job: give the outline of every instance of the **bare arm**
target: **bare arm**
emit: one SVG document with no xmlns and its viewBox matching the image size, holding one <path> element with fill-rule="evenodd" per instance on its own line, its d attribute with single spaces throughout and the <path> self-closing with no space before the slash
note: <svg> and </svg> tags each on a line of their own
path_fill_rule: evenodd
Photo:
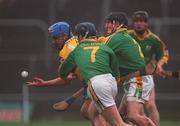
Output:
<svg viewBox="0 0 180 126">
<path fill-rule="evenodd" d="M 29 85 L 27 86 L 34 86 L 38 87 L 47 86 L 62 85 L 68 84 L 70 82 L 67 80 L 65 80 L 59 77 L 58 77 L 54 79 L 48 80 L 46 81 L 41 78 L 35 77 L 35 79 L 34 77 L 32 81 L 25 82 Z"/>
</svg>

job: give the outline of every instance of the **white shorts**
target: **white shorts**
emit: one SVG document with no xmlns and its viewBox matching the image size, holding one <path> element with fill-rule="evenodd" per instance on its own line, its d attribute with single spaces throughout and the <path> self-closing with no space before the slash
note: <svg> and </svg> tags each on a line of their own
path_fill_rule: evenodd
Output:
<svg viewBox="0 0 180 126">
<path fill-rule="evenodd" d="M 105 108 L 115 105 L 115 96 L 116 96 L 118 91 L 116 79 L 110 74 L 102 74 L 104 75 L 99 75 L 93 77 L 93 79 L 92 77 L 88 83 L 88 95 L 95 103 L 95 105 L 99 113 L 101 113 Z"/>
<path fill-rule="evenodd" d="M 148 75 L 146 76 L 136 77 L 132 78 L 129 80 L 124 82 L 123 84 L 125 93 L 125 94 L 124 98 L 125 96 L 126 101 L 135 101 L 143 103 L 147 102 L 149 99 L 149 97 L 154 87 L 153 75 L 152 77 L 152 75 Z"/>
</svg>

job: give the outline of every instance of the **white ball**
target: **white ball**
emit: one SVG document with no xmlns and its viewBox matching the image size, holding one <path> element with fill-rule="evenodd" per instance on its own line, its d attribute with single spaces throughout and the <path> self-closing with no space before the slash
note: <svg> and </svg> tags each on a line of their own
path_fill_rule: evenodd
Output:
<svg viewBox="0 0 180 126">
<path fill-rule="evenodd" d="M 21 74 L 22 77 L 24 78 L 28 77 L 28 72 L 26 71 L 22 71 Z"/>
</svg>

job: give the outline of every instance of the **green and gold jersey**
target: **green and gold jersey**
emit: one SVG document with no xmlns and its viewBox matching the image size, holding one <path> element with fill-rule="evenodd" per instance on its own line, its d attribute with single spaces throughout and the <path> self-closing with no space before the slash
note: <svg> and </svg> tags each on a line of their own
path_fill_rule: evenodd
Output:
<svg viewBox="0 0 180 126">
<path fill-rule="evenodd" d="M 80 69 L 81 74 L 85 80 L 86 82 L 91 78 L 97 75 L 105 74 L 110 73 L 115 77 L 118 77 L 119 75 L 118 63 L 117 58 L 112 50 L 107 46 L 93 39 L 86 39 L 82 41 L 84 42 L 80 42 L 78 46 L 71 52 L 67 58 L 63 63 L 60 68 L 59 71 L 60 76 L 64 78 L 65 77 L 77 67 Z"/>
<path fill-rule="evenodd" d="M 124 29 L 121 29 L 110 36 L 106 43 L 114 52 L 118 59 L 119 64 L 119 68 L 121 75 L 122 76 L 136 71 L 141 69 L 145 67 L 145 64 L 144 57 L 141 51 L 140 47 L 136 41 L 129 35 L 127 33 L 127 29 L 123 28 Z"/>
<path fill-rule="evenodd" d="M 167 63 L 168 57 L 168 55 L 165 44 L 158 38 L 160 37 L 158 37 L 149 30 L 141 37 L 136 34 L 135 30 L 128 30 L 129 35 L 130 35 L 137 41 L 141 48 L 144 55 L 146 64 L 148 64 L 152 59 L 156 59 L 154 60 L 158 61 L 162 59 L 164 63 Z"/>
<path fill-rule="evenodd" d="M 74 36 L 72 37 L 67 41 L 65 43 L 63 47 L 59 52 L 59 58 L 64 60 L 65 59 L 66 59 L 70 52 L 74 49 L 75 49 L 78 44 L 78 41 L 76 37 Z"/>
</svg>

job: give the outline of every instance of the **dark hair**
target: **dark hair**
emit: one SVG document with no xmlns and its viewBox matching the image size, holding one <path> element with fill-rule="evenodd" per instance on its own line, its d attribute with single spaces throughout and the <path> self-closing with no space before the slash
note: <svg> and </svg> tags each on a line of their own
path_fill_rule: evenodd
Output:
<svg viewBox="0 0 180 126">
<path fill-rule="evenodd" d="M 126 27 L 128 24 L 128 19 L 126 13 L 122 12 L 113 12 L 109 13 L 106 17 L 105 20 L 110 20 L 108 21 L 114 22 L 112 21 L 119 22 L 121 24 L 125 25 Z"/>
<path fill-rule="evenodd" d="M 139 20 L 143 20 L 147 22 L 149 18 L 149 16 L 147 12 L 145 11 L 137 11 L 135 12 L 134 12 L 132 17 L 133 21 Z"/>
</svg>

